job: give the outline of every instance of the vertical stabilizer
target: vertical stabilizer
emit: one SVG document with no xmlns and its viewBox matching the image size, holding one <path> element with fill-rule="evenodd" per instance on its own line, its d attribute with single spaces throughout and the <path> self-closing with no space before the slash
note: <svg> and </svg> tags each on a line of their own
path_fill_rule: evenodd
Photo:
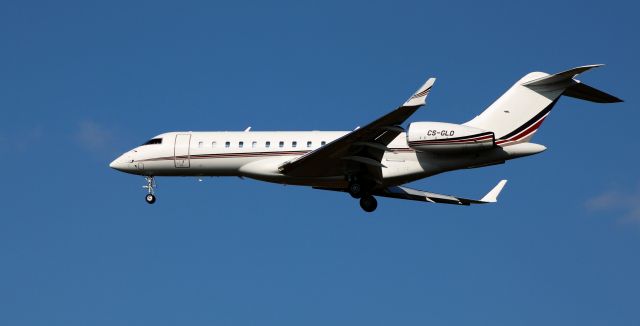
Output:
<svg viewBox="0 0 640 326">
<path fill-rule="evenodd" d="M 575 68 L 556 74 L 549 74 L 541 72 L 533 72 L 526 75 L 519 80 L 514 85 L 483 112 L 472 120 L 465 123 L 465 125 L 494 132 L 497 145 L 508 145 L 530 141 L 533 136 L 559 99 L 563 95 L 600 103 L 607 103 L 622 102 L 619 98 L 613 96 L 586 85 L 575 79 L 578 74 L 602 65 L 588 65 Z"/>
</svg>

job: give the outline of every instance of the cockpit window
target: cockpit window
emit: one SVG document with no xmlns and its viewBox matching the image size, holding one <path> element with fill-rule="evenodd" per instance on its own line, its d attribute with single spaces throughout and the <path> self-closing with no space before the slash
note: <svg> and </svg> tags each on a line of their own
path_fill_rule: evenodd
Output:
<svg viewBox="0 0 640 326">
<path fill-rule="evenodd" d="M 161 144 L 162 142 L 162 138 L 156 138 L 152 139 L 143 144 L 144 147 L 144 145 Z"/>
</svg>

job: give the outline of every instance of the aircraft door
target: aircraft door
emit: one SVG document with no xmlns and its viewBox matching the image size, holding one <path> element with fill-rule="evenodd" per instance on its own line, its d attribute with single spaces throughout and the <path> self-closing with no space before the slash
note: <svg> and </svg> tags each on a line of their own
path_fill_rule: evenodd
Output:
<svg viewBox="0 0 640 326">
<path fill-rule="evenodd" d="M 190 168 L 190 144 L 191 134 L 177 134 L 175 139 L 174 148 L 174 160 L 176 168 Z"/>
</svg>

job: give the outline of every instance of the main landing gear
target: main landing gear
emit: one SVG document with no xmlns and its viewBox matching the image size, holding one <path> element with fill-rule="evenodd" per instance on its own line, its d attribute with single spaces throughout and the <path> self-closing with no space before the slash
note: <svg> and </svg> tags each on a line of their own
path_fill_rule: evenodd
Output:
<svg viewBox="0 0 640 326">
<path fill-rule="evenodd" d="M 374 196 L 370 195 L 366 195 L 361 198 L 360 199 L 360 205 L 362 209 L 366 212 L 373 212 L 377 207 L 377 201 Z"/>
<path fill-rule="evenodd" d="M 356 182 L 350 182 L 348 186 L 348 191 L 350 195 L 354 198 L 361 198 L 363 194 L 363 187 L 360 183 Z"/>
<path fill-rule="evenodd" d="M 147 185 L 142 187 L 147 189 L 148 193 L 145 197 L 145 199 L 148 204 L 152 204 L 156 202 L 156 198 L 154 194 L 154 190 L 156 186 L 155 181 L 153 176 L 147 176 L 145 177 L 147 184 Z"/>
<path fill-rule="evenodd" d="M 373 212 L 377 207 L 377 200 L 371 194 L 370 196 L 370 191 L 372 188 L 371 182 L 367 182 L 367 179 L 362 179 L 355 175 L 347 175 L 346 178 L 348 185 L 346 190 L 353 198 L 360 199 L 360 205 L 363 210 L 367 212 Z"/>
<path fill-rule="evenodd" d="M 368 191 L 371 187 L 371 182 L 356 175 L 347 175 L 346 177 L 347 183 L 348 181 L 347 192 L 354 198 L 361 198 L 366 195 Z"/>
</svg>

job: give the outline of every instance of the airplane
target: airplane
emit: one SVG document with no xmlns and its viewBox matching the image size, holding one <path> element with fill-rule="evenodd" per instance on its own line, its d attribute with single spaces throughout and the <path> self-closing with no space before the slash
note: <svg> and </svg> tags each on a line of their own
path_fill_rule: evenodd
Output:
<svg viewBox="0 0 640 326">
<path fill-rule="evenodd" d="M 589 86 L 576 79 L 579 74 L 602 65 L 597 64 L 582 66 L 554 74 L 532 72 L 524 76 L 479 115 L 467 122 L 460 124 L 440 122 L 412 122 L 405 129 L 402 124 L 423 105 L 435 82 L 435 78 L 430 78 L 401 106 L 364 126 L 351 131 L 294 131 L 272 132 L 247 130 L 235 132 L 169 132 L 158 135 L 141 145 L 123 154 L 110 163 L 111 168 L 124 172 L 145 177 L 147 193 L 145 199 L 148 204 L 155 203 L 155 176 L 232 176 L 288 185 L 308 186 L 317 189 L 344 192 L 359 200 L 361 208 L 368 213 L 377 209 L 377 196 L 434 203 L 465 205 L 495 203 L 507 180 L 502 180 L 481 199 L 472 199 L 411 189 L 404 184 L 445 172 L 501 164 L 513 159 L 537 154 L 546 150 L 545 146 L 531 142 L 533 136 L 562 96 L 600 103 L 623 102 L 619 98 Z"/>
</svg>

